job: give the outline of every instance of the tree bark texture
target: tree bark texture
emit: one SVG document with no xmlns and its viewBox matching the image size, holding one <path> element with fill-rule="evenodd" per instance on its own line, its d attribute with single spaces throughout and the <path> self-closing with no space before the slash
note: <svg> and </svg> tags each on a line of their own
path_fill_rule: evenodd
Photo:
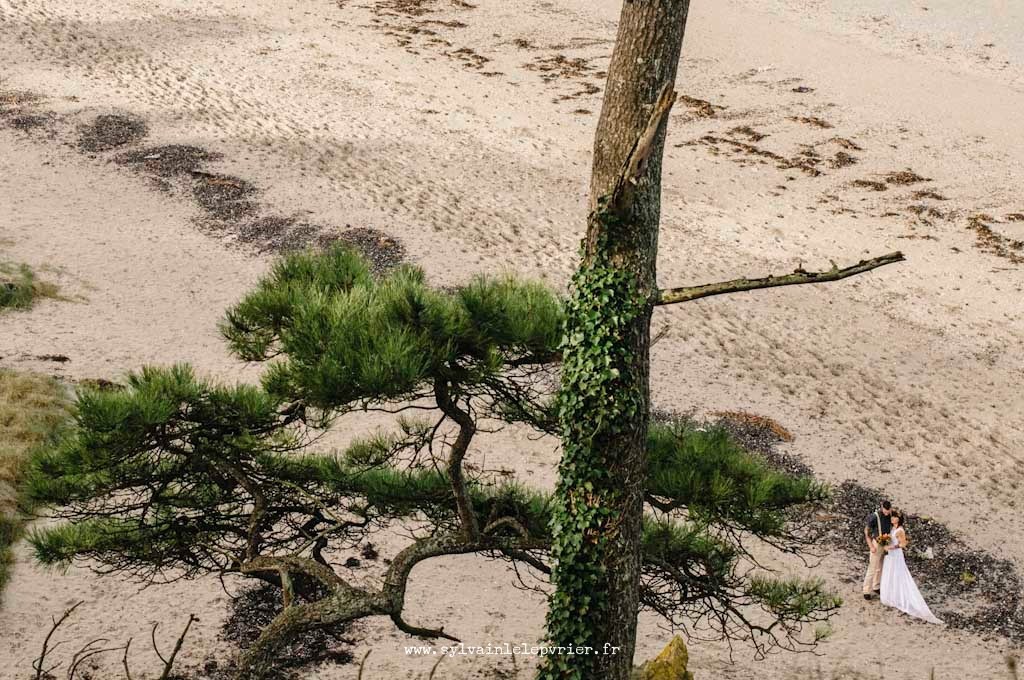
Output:
<svg viewBox="0 0 1024 680">
<path fill-rule="evenodd" d="M 656 265 L 660 213 L 662 159 L 671 89 L 675 83 L 689 0 L 625 0 L 594 145 L 590 214 L 581 263 L 568 312 L 561 408 L 563 451 L 558 494 L 559 511 L 554 528 L 555 587 L 548 616 L 549 645 L 593 647 L 595 654 L 554 654 L 546 658 L 539 674 L 544 679 L 628 680 L 631 672 L 639 604 L 641 537 L 649 402 L 650 318 L 657 294 Z M 594 377 L 604 370 L 606 380 Z"/>
</svg>

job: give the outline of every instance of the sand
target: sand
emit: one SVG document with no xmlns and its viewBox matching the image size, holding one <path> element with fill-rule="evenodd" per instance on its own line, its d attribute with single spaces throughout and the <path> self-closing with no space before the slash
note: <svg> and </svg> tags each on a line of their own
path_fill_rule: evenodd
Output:
<svg viewBox="0 0 1024 680">
<path fill-rule="evenodd" d="M 220 314 L 265 271 L 272 257 L 236 241 L 234 228 L 204 228 L 202 208 L 178 187 L 164 187 L 113 161 L 117 151 L 79 151 L 76 130 L 102 114 L 131 114 L 149 126 L 141 145 L 193 144 L 223 155 L 203 169 L 253 182 L 263 214 L 295 218 L 329 231 L 372 227 L 399 239 L 435 283 L 452 285 L 478 273 L 511 269 L 565 288 L 582 231 L 591 145 L 618 9 L 614 0 L 458 4 L 426 1 L 416 16 L 385 0 L 328 1 L 0 0 L 0 90 L 40 94 L 31 112 L 50 116 L 40 128 L 0 130 L 0 248 L 5 258 L 33 264 L 75 298 L 0 317 L 0 366 L 76 378 L 116 379 L 142 364 L 186 361 L 222 380 L 255 380 L 257 372 L 230 359 L 215 331 Z M 844 283 L 718 298 L 656 312 L 655 329 L 668 328 L 654 352 L 654 401 L 678 410 L 744 409 L 776 418 L 797 436 L 786 448 L 830 482 L 852 479 L 891 490 L 897 503 L 941 520 L 981 548 L 1021 563 L 1024 557 L 1019 505 L 1024 478 L 1022 369 L 1024 274 L 1012 243 L 1024 238 L 1022 184 L 1024 168 L 1019 112 L 1024 109 L 1024 2 L 922 3 L 724 0 L 693 3 L 678 88 L 687 97 L 672 116 L 667 152 L 659 279 L 665 287 L 847 262 L 900 249 L 909 261 Z M 0 616 L 0 679 L 26 677 L 53 615 L 77 599 L 86 600 L 65 632 L 69 647 L 95 637 L 144 640 L 155 621 L 165 649 L 191 611 L 201 616 L 181 657 L 185 668 L 229 647 L 216 639 L 229 599 L 215 579 L 146 588 L 77 567 L 61 574 L 38 569 L 22 546 Z M 833 556 L 815 570 L 848 598 L 819 657 L 782 655 L 757 663 L 745 648 L 694 642 L 691 653 L 697 677 L 789 678 L 805 671 L 879 673 L 880 656 L 895 677 L 998 677 L 1009 642 L 916 624 L 859 598 L 857 564 Z M 508 571 L 478 558 L 458 558 L 419 569 L 410 592 L 408 618 L 422 625 L 443 625 L 470 643 L 533 641 L 542 633 L 543 598 L 514 588 Z M 387 621 L 359 624 L 356 657 L 372 648 L 365 677 L 425 676 L 433 661 L 407 656 Z M 476 453 L 544 488 L 553 482 L 554 447 L 506 433 Z M 436 677 L 530 677 L 528 659 L 458 657 L 444 661 Z M 643 617 L 639 658 L 649 658 L 669 639 L 654 619 Z M 146 644 L 134 643 L 133 661 L 141 673 L 158 667 Z M 354 678 L 353 665 L 310 671 L 309 678 Z M 101 668 L 116 674 L 119 659 L 100 657 Z M 65 364 L 37 358 L 67 355 Z"/>
</svg>

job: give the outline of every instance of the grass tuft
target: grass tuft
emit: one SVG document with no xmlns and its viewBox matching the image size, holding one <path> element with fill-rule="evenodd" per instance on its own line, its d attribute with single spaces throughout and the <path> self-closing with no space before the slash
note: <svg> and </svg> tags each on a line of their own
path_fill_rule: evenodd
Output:
<svg viewBox="0 0 1024 680">
<path fill-rule="evenodd" d="M 40 281 L 30 267 L 25 264 L 15 264 L 0 262 L 0 312 L 9 309 L 30 309 L 38 298 L 58 298 L 58 289 L 56 285 L 48 282 Z"/>
<path fill-rule="evenodd" d="M 11 546 L 20 537 L 24 518 L 23 511 L 28 510 L 23 504 L 18 489 L 32 452 L 53 441 L 57 433 L 68 418 L 70 399 L 64 387 L 54 379 L 45 376 L 0 369 L 0 596 L 9 576 L 12 557 Z"/>
</svg>

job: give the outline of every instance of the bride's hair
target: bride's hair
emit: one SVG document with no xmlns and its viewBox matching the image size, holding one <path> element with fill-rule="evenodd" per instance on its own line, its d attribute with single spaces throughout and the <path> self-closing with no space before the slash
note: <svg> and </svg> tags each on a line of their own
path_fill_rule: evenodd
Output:
<svg viewBox="0 0 1024 680">
<path fill-rule="evenodd" d="M 899 522 L 898 526 L 905 529 L 905 519 L 903 514 L 898 508 L 893 508 L 890 516 L 892 520 L 894 518 L 898 518 Z"/>
</svg>

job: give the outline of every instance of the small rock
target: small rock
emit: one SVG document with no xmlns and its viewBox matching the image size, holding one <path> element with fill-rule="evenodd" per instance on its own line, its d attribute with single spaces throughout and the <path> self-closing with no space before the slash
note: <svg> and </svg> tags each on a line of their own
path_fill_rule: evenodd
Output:
<svg viewBox="0 0 1024 680">
<path fill-rule="evenodd" d="M 693 680 L 693 674 L 687 670 L 688 662 L 688 649 L 680 636 L 676 635 L 656 658 L 647 662 L 633 672 L 633 680 Z"/>
</svg>

